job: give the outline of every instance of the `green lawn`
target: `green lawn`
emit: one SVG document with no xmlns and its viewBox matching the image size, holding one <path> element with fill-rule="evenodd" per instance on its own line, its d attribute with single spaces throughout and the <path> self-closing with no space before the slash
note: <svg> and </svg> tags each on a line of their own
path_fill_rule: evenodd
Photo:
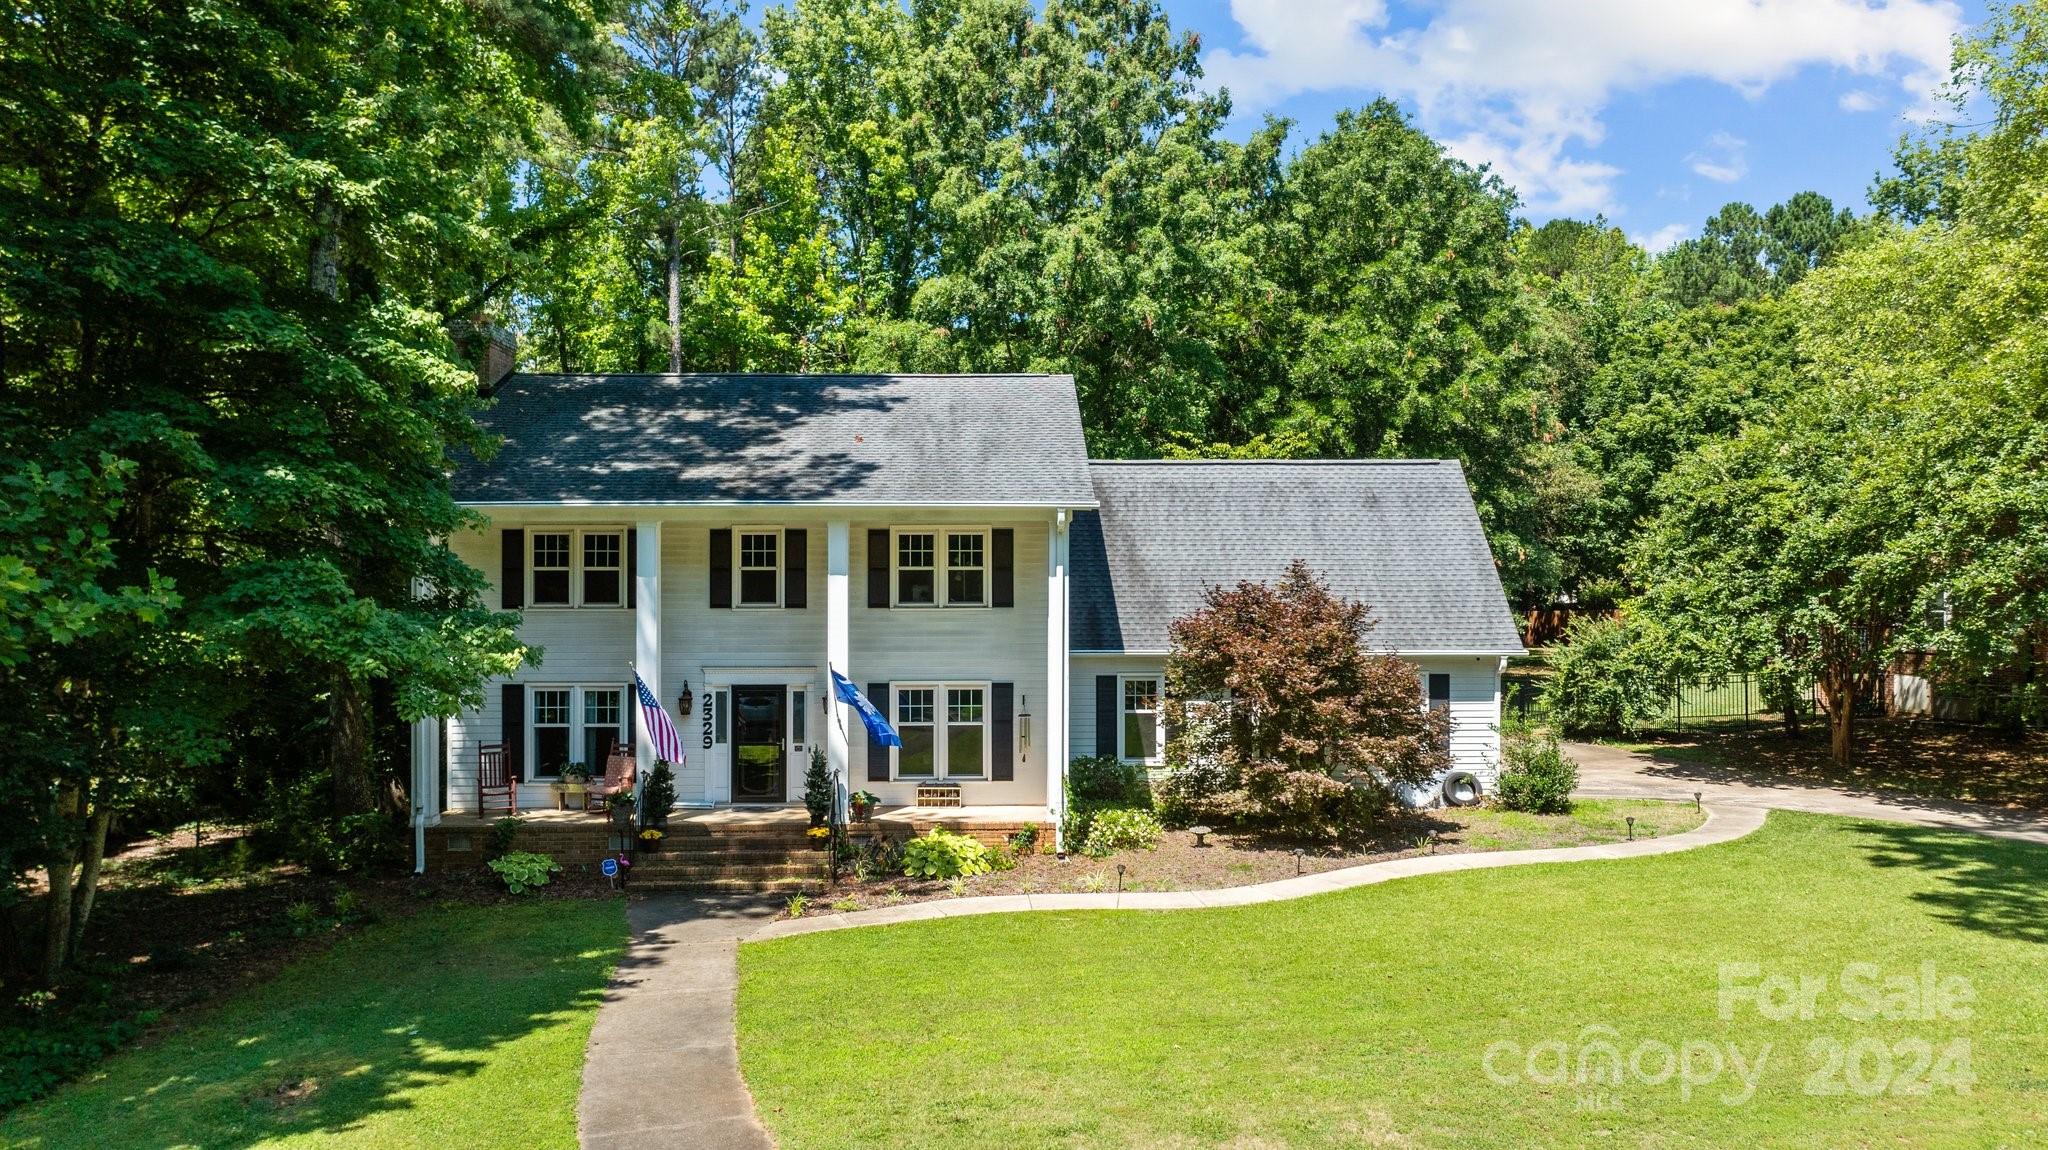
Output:
<svg viewBox="0 0 2048 1150">
<path fill-rule="evenodd" d="M 513 906 L 439 908 L 344 939 L 329 952 L 297 963 L 272 982 L 235 996 L 156 1042 L 111 1059 L 96 1073 L 0 1122 L 0 1146 L 28 1148 L 311 1147 L 575 1148 L 575 1109 L 585 1046 L 600 995 L 626 939 L 622 902 L 550 901 Z"/>
<path fill-rule="evenodd" d="M 743 1067 L 763 1117 L 786 1150 L 866 1146 L 1197 1147 L 2012 1147 L 2048 1145 L 2048 848 L 1892 824 L 1774 813 L 1765 828 L 1737 842 L 1657 858 L 1505 869 L 1411 879 L 1317 898 L 1229 910 L 994 915 L 819 934 L 741 948 L 740 1044 Z M 1756 963 L 1757 976 L 1730 971 L 1739 986 L 1769 975 L 1816 980 L 1812 1019 L 1771 1020 L 1745 1000 L 1719 1012 L 1722 965 Z M 1927 962 L 1934 981 L 1965 979 L 1976 1001 L 1912 1017 L 1903 986 L 1918 983 Z M 1867 972 L 1849 964 L 1874 963 L 1900 1018 L 1859 1021 L 1844 1014 L 1868 1001 Z M 1608 1081 L 1602 1041 L 1638 1063 Z M 1973 1083 L 1961 1093 L 1956 1054 L 1966 1050 Z M 1744 1097 L 1730 1045 L 1757 1086 Z M 1666 1051 L 1686 1069 L 1664 1079 Z"/>
</svg>

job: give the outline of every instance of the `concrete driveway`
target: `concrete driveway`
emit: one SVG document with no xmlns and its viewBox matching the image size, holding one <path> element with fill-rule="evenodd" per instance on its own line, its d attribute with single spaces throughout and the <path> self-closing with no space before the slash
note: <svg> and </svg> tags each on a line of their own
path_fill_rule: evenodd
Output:
<svg viewBox="0 0 2048 1150">
<path fill-rule="evenodd" d="M 1697 791 L 1706 803 L 1770 808 L 1905 822 L 1923 826 L 1971 831 L 2048 844 L 2048 822 L 2036 814 L 1975 804 L 1924 799 L 1887 791 L 1827 787 L 1800 781 L 1753 776 L 1709 764 L 1678 760 L 1593 743 L 1567 742 L 1562 747 L 1580 767 L 1579 794 L 1591 797 L 1630 797 L 1691 800 Z"/>
</svg>

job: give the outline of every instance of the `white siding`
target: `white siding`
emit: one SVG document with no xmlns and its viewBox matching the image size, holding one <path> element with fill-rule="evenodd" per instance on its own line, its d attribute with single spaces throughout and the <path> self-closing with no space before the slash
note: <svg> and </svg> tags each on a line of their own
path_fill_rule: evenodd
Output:
<svg viewBox="0 0 2048 1150">
<path fill-rule="evenodd" d="M 1048 634 L 1045 578 L 1051 514 L 1009 511 L 977 513 L 860 509 L 850 515 L 849 677 L 862 686 L 879 681 L 1014 682 L 1020 744 L 1027 712 L 1034 726 L 1031 745 L 1018 747 L 1014 782 L 964 782 L 964 803 L 1033 805 L 1046 802 L 1042 753 Z M 695 804 L 720 791 L 718 772 L 729 770 L 725 746 L 705 751 L 698 705 L 713 673 L 730 682 L 747 682 L 742 667 L 806 670 L 808 737 L 818 743 L 826 717 L 817 702 L 826 692 L 826 513 L 818 511 L 691 509 L 662 512 L 661 691 L 673 714 L 686 681 L 693 695 L 688 713 L 674 714 L 690 759 L 677 777 L 678 800 Z M 1009 527 L 1015 531 L 1014 608 L 868 609 L 866 532 L 871 528 L 949 524 Z M 450 808 L 475 809 L 476 746 L 501 738 L 501 684 L 630 683 L 634 612 L 626 608 L 527 608 L 520 637 L 545 648 L 543 663 L 487 685 L 485 706 L 450 723 Z M 804 608 L 712 608 L 709 604 L 709 531 L 748 525 L 807 530 L 807 594 Z M 502 526 L 629 523 L 646 515 L 644 508 L 615 518 L 575 508 L 533 509 L 454 541 L 455 551 L 493 581 L 485 601 L 496 608 Z M 866 735 L 850 730 L 849 787 L 870 789 L 890 803 L 911 801 L 916 784 L 868 782 Z M 545 784 L 522 787 L 522 808 L 552 803 Z M 792 756 L 788 797 L 801 799 L 801 761 Z M 762 682 L 782 681 L 783 674 L 762 675 Z"/>
<path fill-rule="evenodd" d="M 1456 767 L 1476 773 L 1490 795 L 1498 777 L 1500 754 L 1499 658 L 1445 657 L 1411 659 L 1420 674 L 1439 672 L 1451 674 L 1452 755 Z M 1077 655 L 1072 658 L 1070 744 L 1074 758 L 1096 753 L 1096 676 L 1105 675 L 1163 674 L 1164 658 L 1149 657 Z"/>
</svg>

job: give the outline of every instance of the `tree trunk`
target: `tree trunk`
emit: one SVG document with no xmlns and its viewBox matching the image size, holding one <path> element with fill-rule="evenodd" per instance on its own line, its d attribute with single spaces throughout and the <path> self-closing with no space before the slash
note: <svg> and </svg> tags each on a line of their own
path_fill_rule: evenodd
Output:
<svg viewBox="0 0 2048 1150">
<path fill-rule="evenodd" d="M 47 868 L 49 892 L 45 912 L 45 930 L 42 974 L 45 984 L 55 985 L 68 964 L 73 904 L 73 881 L 79 841 L 74 833 L 65 833 Z M 59 803 L 59 818 L 68 830 L 76 811 L 79 793 L 75 785 L 66 785 Z"/>
<path fill-rule="evenodd" d="M 339 299 L 339 269 L 341 241 L 339 231 L 340 211 L 330 194 L 321 193 L 314 206 L 314 234 L 309 244 L 307 274 L 308 287 L 311 291 L 331 299 Z"/>
<path fill-rule="evenodd" d="M 674 375 L 682 372 L 682 344 L 680 330 L 680 275 L 681 253 L 679 220 L 671 219 L 666 224 L 666 280 L 668 336 L 668 371 Z"/>
<path fill-rule="evenodd" d="M 377 804 L 377 789 L 371 770 L 368 703 L 361 685 L 349 674 L 342 672 L 336 675 L 329 697 L 329 760 L 334 813 L 343 816 L 373 811 Z"/>
<path fill-rule="evenodd" d="M 1845 766 L 1850 762 L 1853 732 L 1855 697 L 1854 676 L 1841 669 L 1832 668 L 1823 673 L 1820 682 L 1824 704 L 1828 713 L 1830 732 L 1830 756 L 1837 765 Z"/>
<path fill-rule="evenodd" d="M 95 900 L 98 881 L 104 856 L 111 815 L 111 809 L 103 801 L 96 803 L 91 815 L 84 846 L 85 852 L 73 897 L 74 904 L 70 921 L 68 948 L 73 960 L 82 951 L 85 936 Z"/>
</svg>

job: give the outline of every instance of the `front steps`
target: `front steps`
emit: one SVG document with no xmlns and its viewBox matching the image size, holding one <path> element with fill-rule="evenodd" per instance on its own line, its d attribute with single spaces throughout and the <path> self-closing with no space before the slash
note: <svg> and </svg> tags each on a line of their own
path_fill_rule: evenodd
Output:
<svg viewBox="0 0 2048 1150">
<path fill-rule="evenodd" d="M 672 818 L 660 850 L 642 850 L 635 857 L 629 888 L 642 892 L 746 893 L 789 894 L 822 890 L 826 884 L 828 852 L 813 845 L 804 833 L 805 822 L 785 820 L 766 825 L 704 823 Z"/>
</svg>

